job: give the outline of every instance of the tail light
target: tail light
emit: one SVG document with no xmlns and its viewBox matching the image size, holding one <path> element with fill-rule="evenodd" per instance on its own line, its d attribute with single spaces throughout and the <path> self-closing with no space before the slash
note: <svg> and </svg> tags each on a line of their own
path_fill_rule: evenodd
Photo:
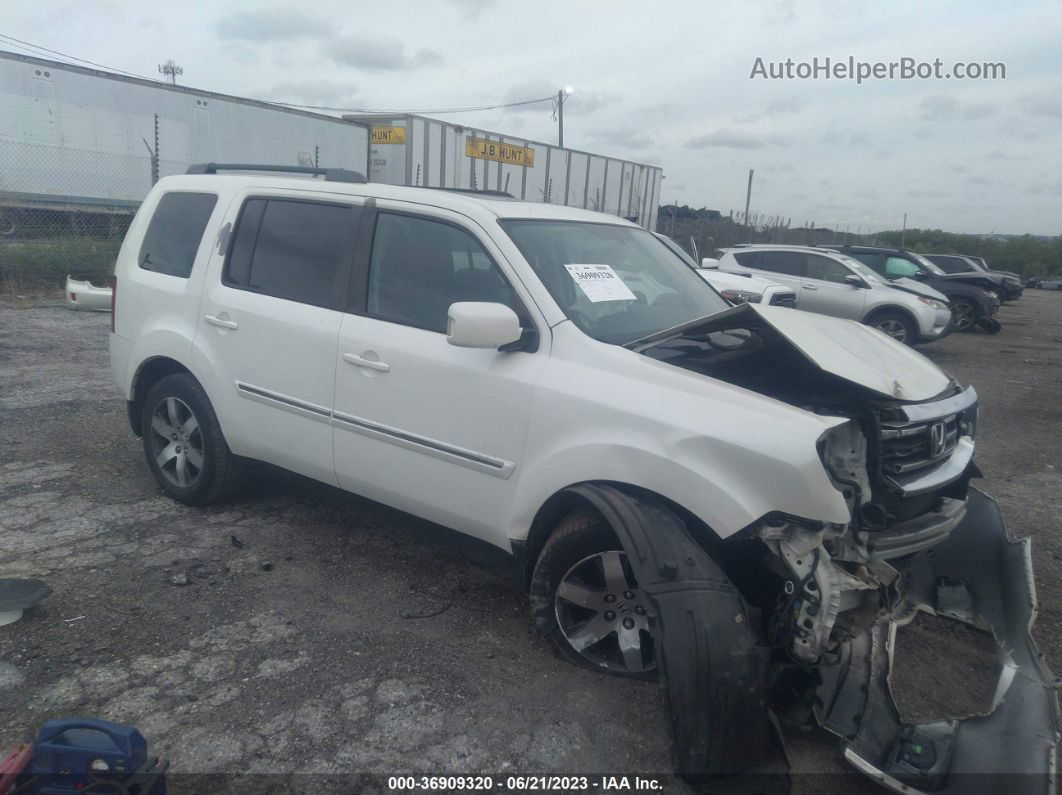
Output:
<svg viewBox="0 0 1062 795">
<path fill-rule="evenodd" d="M 117 284 L 117 276 L 112 274 L 111 283 L 112 294 L 111 305 L 111 332 L 115 333 L 115 318 L 116 306 Z"/>
</svg>

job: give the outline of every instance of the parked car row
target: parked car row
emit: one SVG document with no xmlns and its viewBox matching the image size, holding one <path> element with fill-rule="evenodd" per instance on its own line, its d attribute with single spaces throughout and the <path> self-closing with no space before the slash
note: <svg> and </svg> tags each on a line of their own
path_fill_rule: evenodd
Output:
<svg viewBox="0 0 1062 795">
<path fill-rule="evenodd" d="M 954 255 L 924 255 L 903 249 L 848 245 L 800 246 L 773 244 L 746 244 L 720 249 L 718 258 L 703 258 L 699 263 L 677 243 L 661 235 L 657 236 L 689 266 L 694 268 L 731 303 L 767 303 L 856 320 L 877 328 L 909 346 L 938 340 L 955 331 L 967 331 L 977 327 L 994 334 L 1003 328 L 995 317 L 1002 302 L 1018 299 L 1023 291 L 1020 281 L 1008 272 L 987 271 L 975 259 Z M 783 294 L 768 288 L 785 288 Z"/>
</svg>

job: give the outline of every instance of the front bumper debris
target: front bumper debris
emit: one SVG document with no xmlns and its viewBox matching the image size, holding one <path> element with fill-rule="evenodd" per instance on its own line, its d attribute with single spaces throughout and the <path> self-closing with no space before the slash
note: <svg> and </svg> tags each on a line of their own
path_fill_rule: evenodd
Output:
<svg viewBox="0 0 1062 795">
<path fill-rule="evenodd" d="M 821 725 L 845 739 L 844 755 L 851 764 L 892 791 L 909 794 L 923 791 L 954 793 L 1053 793 L 1055 789 L 1055 753 L 1061 728 L 1054 679 L 1029 632 L 1037 611 L 1031 556 L 1031 539 L 1009 542 L 995 501 L 971 488 L 965 517 L 945 542 L 914 557 L 903 576 L 903 599 L 893 615 L 880 618 L 869 630 L 844 643 L 839 664 L 821 666 L 823 681 L 817 693 L 822 705 L 815 712 Z M 897 626 L 912 619 L 918 610 L 949 617 L 992 633 L 998 645 L 1001 673 L 991 710 L 987 714 L 907 724 L 901 718 L 890 691 L 890 673 Z"/>
</svg>

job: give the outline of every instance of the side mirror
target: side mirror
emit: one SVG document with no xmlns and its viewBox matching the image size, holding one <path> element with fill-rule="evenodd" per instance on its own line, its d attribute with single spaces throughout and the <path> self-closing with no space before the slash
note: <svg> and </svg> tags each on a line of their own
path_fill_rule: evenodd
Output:
<svg viewBox="0 0 1062 795">
<path fill-rule="evenodd" d="M 719 269 L 719 261 L 720 260 L 708 257 L 706 257 L 701 259 L 700 264 L 701 269 Z"/>
<path fill-rule="evenodd" d="M 844 282 L 851 286 L 859 288 L 865 288 L 867 285 L 865 281 L 860 277 L 854 274 L 850 274 L 844 277 Z"/>
<path fill-rule="evenodd" d="M 447 343 L 458 347 L 492 349 L 496 349 L 515 342 L 521 339 L 522 331 L 519 318 L 511 308 L 499 303 L 477 302 L 459 302 L 450 305 L 448 312 Z"/>
</svg>

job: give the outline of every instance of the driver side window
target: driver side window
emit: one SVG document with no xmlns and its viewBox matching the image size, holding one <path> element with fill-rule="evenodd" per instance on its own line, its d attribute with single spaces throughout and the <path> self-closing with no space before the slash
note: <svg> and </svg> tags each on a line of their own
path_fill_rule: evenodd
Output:
<svg viewBox="0 0 1062 795">
<path fill-rule="evenodd" d="M 806 263 L 806 278 L 826 281 L 843 284 L 847 276 L 851 275 L 851 271 L 843 264 L 830 258 L 817 255 L 808 255 Z"/>
<path fill-rule="evenodd" d="M 920 268 L 907 260 L 899 257 L 890 256 L 885 259 L 886 275 L 893 277 L 912 277 L 917 276 L 920 272 Z"/>
</svg>

